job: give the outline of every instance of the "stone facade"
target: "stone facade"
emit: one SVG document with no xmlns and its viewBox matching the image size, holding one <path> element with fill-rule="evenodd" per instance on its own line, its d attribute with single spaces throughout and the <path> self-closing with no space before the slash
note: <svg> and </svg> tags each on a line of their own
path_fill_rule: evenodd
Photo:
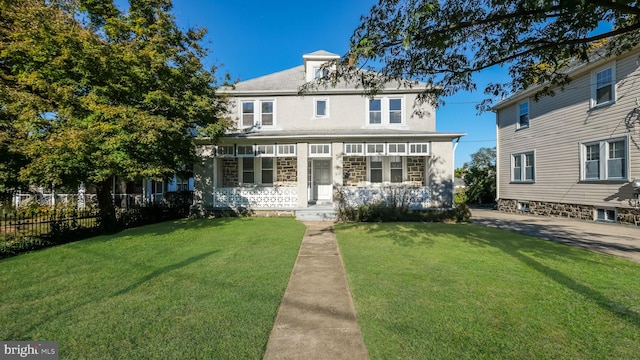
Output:
<svg viewBox="0 0 640 360">
<path fill-rule="evenodd" d="M 590 205 L 573 204 L 531 201 L 527 202 L 529 206 L 528 211 L 519 209 L 518 204 L 520 201 L 512 199 L 498 199 L 498 210 L 511 213 L 527 213 L 544 216 L 570 218 L 575 219 L 589 221 L 594 221 L 594 215 L 596 208 Z M 640 209 L 622 208 L 617 208 L 617 222 L 636 225 L 640 224 Z"/>
<path fill-rule="evenodd" d="M 223 182 L 222 187 L 233 187 L 239 185 L 239 174 L 238 159 L 234 158 L 223 158 L 222 160 L 223 178 Z"/>
<path fill-rule="evenodd" d="M 361 186 L 365 184 L 367 177 L 367 162 L 366 157 L 362 156 L 345 156 L 343 159 L 343 170 L 345 175 L 344 180 L 344 186 Z"/>
<path fill-rule="evenodd" d="M 276 180 L 278 184 L 282 185 L 293 184 L 297 183 L 297 157 L 278 157 L 276 164 L 277 169 Z"/>
<path fill-rule="evenodd" d="M 407 180 L 413 183 L 419 184 L 423 186 L 426 186 L 425 179 L 425 157 L 407 157 L 406 161 L 407 169 Z"/>
</svg>

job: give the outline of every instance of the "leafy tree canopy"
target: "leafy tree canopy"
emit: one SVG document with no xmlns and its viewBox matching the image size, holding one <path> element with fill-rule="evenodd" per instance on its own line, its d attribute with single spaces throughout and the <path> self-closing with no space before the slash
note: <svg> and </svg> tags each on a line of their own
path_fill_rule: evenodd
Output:
<svg viewBox="0 0 640 360">
<path fill-rule="evenodd" d="M 471 155 L 471 161 L 464 164 L 462 169 L 456 169 L 457 172 L 464 176 L 466 188 L 466 196 L 469 203 L 481 204 L 494 203 L 496 195 L 496 148 L 489 148 L 483 147 Z"/>
<path fill-rule="evenodd" d="M 207 51 L 199 45 L 205 33 L 204 29 L 180 30 L 170 12 L 171 0 L 130 0 L 129 11 L 122 11 L 110 0 L 0 0 L 0 147 L 0 153 L 13 153 L 12 162 L 0 160 L 2 172 L 13 171 L 22 182 L 39 184 L 72 185 L 85 182 L 96 185 L 108 197 L 108 184 L 114 175 L 134 180 L 145 177 L 161 179 L 190 167 L 195 162 L 193 131 L 215 137 L 224 131 L 225 123 L 220 117 L 224 112 L 226 101 L 216 91 L 214 69 L 204 70 L 201 60 Z M 0 179 L 16 180 L 16 176 L 2 175 Z"/>
<path fill-rule="evenodd" d="M 507 68 L 512 81 L 505 83 L 491 83 L 483 90 L 491 97 L 505 96 L 534 84 L 546 84 L 537 95 L 553 94 L 552 87 L 566 85 L 570 80 L 564 70 L 572 60 L 592 60 L 594 48 L 599 47 L 601 57 L 618 54 L 635 46 L 640 42 L 640 5 L 638 1 L 600 0 L 591 1 L 579 0 L 450 0 L 446 1 L 424 0 L 379 0 L 352 35 L 350 49 L 339 65 L 338 76 L 355 80 L 374 92 L 383 84 L 391 80 L 407 79 L 424 81 L 434 86 L 423 92 L 419 100 L 435 103 L 442 102 L 442 97 L 463 90 L 476 90 L 476 85 L 472 79 L 473 73 L 498 65 Z M 365 67 L 367 62 L 381 65 L 379 77 L 365 76 L 353 69 L 357 66 Z M 491 106 L 491 99 L 486 99 L 479 108 L 486 109 Z M 412 85 L 410 81 L 405 81 L 405 85 Z"/>
</svg>

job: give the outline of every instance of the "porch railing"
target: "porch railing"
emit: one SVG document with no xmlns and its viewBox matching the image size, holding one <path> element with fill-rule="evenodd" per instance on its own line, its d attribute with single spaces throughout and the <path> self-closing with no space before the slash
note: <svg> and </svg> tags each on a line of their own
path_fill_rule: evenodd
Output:
<svg viewBox="0 0 640 360">
<path fill-rule="evenodd" d="M 253 187 L 235 187 L 215 188 L 213 191 L 213 208 L 243 208 L 260 209 L 293 208 L 297 207 L 298 201 L 298 191 L 297 187 L 274 186 L 269 187 L 259 186 Z"/>
</svg>

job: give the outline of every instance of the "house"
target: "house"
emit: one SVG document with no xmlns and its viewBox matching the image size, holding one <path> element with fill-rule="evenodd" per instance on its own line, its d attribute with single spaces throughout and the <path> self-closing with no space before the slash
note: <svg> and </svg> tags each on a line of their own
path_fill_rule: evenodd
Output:
<svg viewBox="0 0 640 360">
<path fill-rule="evenodd" d="M 534 102 L 533 96 L 540 87 L 531 87 L 495 105 L 497 136 L 497 201 L 499 210 L 507 212 L 527 212 L 533 214 L 589 220 L 638 224 L 640 220 L 638 191 L 633 183 L 640 175 L 640 47 L 617 56 L 572 66 L 568 73 L 573 81 L 562 90 L 557 88 L 554 96 L 546 96 Z"/>
<path fill-rule="evenodd" d="M 421 115 L 415 115 L 414 102 L 423 84 L 410 90 L 391 83 L 372 98 L 365 96 L 364 91 L 350 84 L 339 83 L 334 87 L 320 87 L 301 96 L 298 91 L 302 85 L 328 74 L 321 65 L 340 56 L 321 50 L 303 56 L 303 65 L 238 83 L 226 92 L 230 99 L 232 111 L 229 115 L 236 127 L 215 143 L 208 139 L 200 140 L 197 150 L 202 163 L 194 168 L 194 210 L 205 213 L 227 209 L 294 215 L 312 207 L 334 207 L 338 193 L 341 199 L 352 205 L 387 198 L 400 190 L 414 209 L 451 207 L 453 195 L 454 142 L 465 134 L 436 132 L 435 111 L 430 105 L 420 105 Z"/>
</svg>

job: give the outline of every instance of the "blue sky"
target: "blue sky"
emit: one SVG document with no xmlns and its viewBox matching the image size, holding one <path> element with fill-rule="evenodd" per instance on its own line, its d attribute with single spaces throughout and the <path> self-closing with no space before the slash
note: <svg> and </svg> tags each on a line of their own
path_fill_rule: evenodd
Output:
<svg viewBox="0 0 640 360">
<path fill-rule="evenodd" d="M 348 50 L 350 36 L 359 23 L 360 16 L 366 15 L 377 0 L 327 0 L 316 2 L 281 0 L 271 1 L 247 0 L 243 1 L 215 0 L 174 0 L 173 14 L 182 28 L 198 26 L 207 28 L 206 45 L 211 53 L 205 61 L 206 66 L 219 65 L 219 75 L 229 73 L 232 79 L 246 80 L 301 65 L 303 54 L 322 49 L 342 55 Z M 495 68 L 475 75 L 478 91 L 471 93 L 460 93 L 445 99 L 446 104 L 436 111 L 437 131 L 466 133 L 457 147 L 455 167 L 460 167 L 470 159 L 469 155 L 482 147 L 495 147 L 495 115 L 490 112 L 478 116 L 475 107 L 485 96 L 481 91 L 489 80 L 496 82 L 506 78 L 506 69 Z"/>
</svg>

